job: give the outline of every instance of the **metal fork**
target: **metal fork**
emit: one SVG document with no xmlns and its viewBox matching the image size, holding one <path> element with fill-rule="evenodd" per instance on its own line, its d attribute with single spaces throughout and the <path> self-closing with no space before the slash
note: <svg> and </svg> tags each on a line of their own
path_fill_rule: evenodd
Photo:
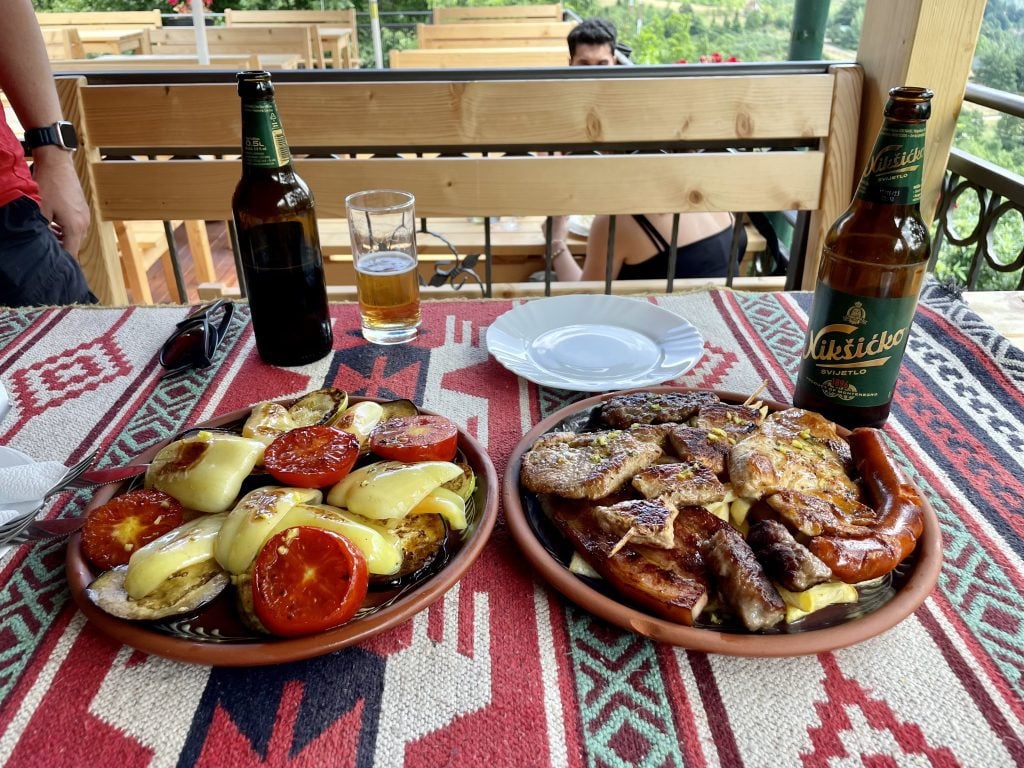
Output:
<svg viewBox="0 0 1024 768">
<path fill-rule="evenodd" d="M 81 474 L 85 472 L 92 464 L 98 452 L 98 449 L 92 451 L 76 464 L 69 468 L 59 481 L 42 496 L 44 500 L 73 486 Z"/>
</svg>

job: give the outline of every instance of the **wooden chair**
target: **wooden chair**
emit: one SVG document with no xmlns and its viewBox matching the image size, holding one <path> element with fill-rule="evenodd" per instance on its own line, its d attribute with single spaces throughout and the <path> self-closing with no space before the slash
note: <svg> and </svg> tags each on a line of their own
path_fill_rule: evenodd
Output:
<svg viewBox="0 0 1024 768">
<path fill-rule="evenodd" d="M 42 33 L 48 56 L 51 62 L 69 59 L 81 59 L 86 55 L 77 30 L 72 28 L 48 28 L 42 30 Z"/>
<path fill-rule="evenodd" d="M 514 22 L 510 23 L 491 23 L 417 24 L 417 36 L 420 49 L 439 48 L 523 47 L 528 46 L 548 47 L 565 46 L 568 33 L 575 26 L 575 22 Z"/>
<path fill-rule="evenodd" d="M 277 26 L 211 27 L 207 29 L 207 46 L 210 54 L 240 55 L 265 54 L 290 54 L 299 56 L 305 68 L 311 68 L 319 58 L 315 46 L 319 45 L 319 38 L 313 25 L 285 25 Z M 182 27 L 147 30 L 149 45 L 153 55 L 197 54 L 194 29 Z"/>
<path fill-rule="evenodd" d="M 389 64 L 392 69 L 428 69 L 489 68 L 502 67 L 507 68 L 564 66 L 568 64 L 567 48 L 563 47 L 459 48 L 391 50 L 389 54 Z"/>
<path fill-rule="evenodd" d="M 460 23 L 523 22 L 557 22 L 563 20 L 563 9 L 561 3 L 540 5 L 517 5 L 470 7 L 435 7 L 433 11 L 433 24 Z"/>
<path fill-rule="evenodd" d="M 241 10 L 225 9 L 225 21 L 228 26 L 259 25 L 315 25 L 320 33 L 320 57 L 317 65 L 325 69 L 329 62 L 333 68 L 359 67 L 357 18 L 355 8 L 339 10 Z M 349 30 L 341 50 L 331 48 L 326 43 L 338 37 L 332 32 L 338 29 L 345 29 Z M 333 56 L 328 60 L 325 55 L 329 49 Z"/>
<path fill-rule="evenodd" d="M 371 187 L 403 188 L 415 193 L 420 217 L 536 216 L 577 213 L 622 215 L 643 212 L 799 210 L 807 212 L 805 285 L 812 283 L 824 232 L 850 200 L 863 71 L 857 65 L 823 65 L 821 70 L 757 75 L 672 68 L 660 77 L 624 77 L 611 72 L 542 80 L 474 79 L 469 73 L 409 82 L 387 71 L 366 82 L 280 82 L 277 87 L 279 107 L 291 146 L 307 149 L 314 157 L 296 159 L 296 166 L 315 192 L 320 219 L 343 218 L 346 194 Z M 66 114 L 76 114 L 83 129 L 83 149 L 76 158 L 97 227 L 81 251 L 83 266 L 96 292 L 107 300 L 117 295 L 119 272 L 112 222 L 147 220 L 230 220 L 230 197 L 240 174 L 238 159 L 174 159 L 181 156 L 237 152 L 241 123 L 233 83 L 89 85 L 80 79 L 59 82 Z M 103 150 L 114 147 L 158 158 L 127 162 L 109 158 Z M 334 285 L 337 276 L 328 264 L 328 280 Z"/>
</svg>

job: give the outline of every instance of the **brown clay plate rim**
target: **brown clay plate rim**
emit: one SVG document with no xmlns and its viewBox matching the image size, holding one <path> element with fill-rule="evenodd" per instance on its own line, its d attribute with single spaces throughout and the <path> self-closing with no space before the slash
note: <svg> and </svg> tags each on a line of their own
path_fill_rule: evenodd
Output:
<svg viewBox="0 0 1024 768">
<path fill-rule="evenodd" d="M 575 402 L 544 419 L 522 438 L 511 453 L 503 483 L 503 501 L 506 521 L 513 537 L 537 572 L 563 595 L 595 615 L 622 628 L 659 641 L 698 651 L 748 657 L 787 657 L 820 653 L 848 646 L 876 636 L 896 625 L 916 610 L 931 592 L 937 582 L 942 563 L 941 534 L 935 514 L 925 497 L 924 531 L 918 543 L 916 560 L 903 585 L 890 600 L 874 612 L 839 625 L 802 632 L 769 635 L 720 632 L 678 624 L 643 612 L 596 591 L 572 573 L 547 550 L 535 535 L 521 504 L 519 476 L 522 456 L 539 437 L 570 416 L 593 407 L 614 396 L 631 391 L 688 392 L 697 390 L 683 387 L 644 387 L 599 395 Z M 748 397 L 737 393 L 713 390 L 723 401 L 744 402 Z M 791 406 L 765 399 L 763 403 L 773 410 L 780 410 Z M 839 427 L 840 434 L 844 436 L 849 432 Z"/>
<path fill-rule="evenodd" d="M 277 664 L 320 656 L 360 642 L 401 623 L 435 602 L 455 584 L 481 553 L 492 531 L 497 517 L 498 501 L 496 471 L 488 455 L 476 440 L 459 427 L 459 445 L 477 476 L 477 494 L 482 484 L 486 493 L 475 530 L 446 566 L 414 589 L 379 611 L 322 633 L 298 638 L 269 638 L 265 641 L 205 642 L 174 636 L 150 628 L 145 624 L 120 619 L 106 613 L 93 604 L 84 591 L 95 575 L 81 552 L 81 535 L 77 534 L 69 541 L 66 560 L 66 573 L 72 597 L 87 618 L 106 634 L 137 650 L 175 660 L 213 666 L 253 666 Z M 234 422 L 247 415 L 250 409 L 240 409 L 195 426 L 214 427 Z M 121 490 L 122 485 L 101 487 L 89 504 L 87 510 L 104 503 Z M 147 463 L 170 439 L 157 444 L 139 455 L 136 463 Z M 349 402 L 354 403 L 375 398 L 351 397 Z M 429 410 L 419 409 L 423 414 L 431 414 Z"/>
</svg>

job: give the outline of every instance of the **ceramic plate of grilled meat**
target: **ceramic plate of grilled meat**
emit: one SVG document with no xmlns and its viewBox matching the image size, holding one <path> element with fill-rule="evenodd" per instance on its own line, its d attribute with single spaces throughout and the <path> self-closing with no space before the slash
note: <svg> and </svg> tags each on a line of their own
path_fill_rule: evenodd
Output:
<svg viewBox="0 0 1024 768">
<path fill-rule="evenodd" d="M 790 472 L 803 461 L 808 467 L 864 467 L 870 477 L 882 475 L 849 450 L 850 432 L 811 414 L 812 426 L 777 415 L 758 426 L 766 415 L 788 409 L 786 404 L 765 401 L 759 411 L 743 406 L 746 396 L 727 392 L 702 392 L 676 387 L 649 387 L 635 400 L 638 390 L 611 393 L 578 401 L 543 420 L 521 440 L 511 454 L 503 485 L 504 514 L 514 538 L 537 573 L 576 604 L 608 622 L 659 641 L 699 651 L 754 657 L 778 657 L 820 653 L 860 642 L 888 630 L 913 613 L 933 589 L 941 566 L 941 537 L 937 520 L 924 495 L 908 483 L 904 488 L 916 501 L 920 531 L 910 553 L 883 575 L 854 583 L 855 602 L 834 603 L 801 616 L 784 602 L 784 619 L 778 620 L 779 581 L 810 591 L 786 596 L 796 602 L 830 592 L 832 584 L 848 593 L 849 562 L 829 559 L 806 532 L 807 519 L 770 511 L 768 503 L 784 510 L 785 493 L 773 492 L 739 524 L 728 504 L 734 488 L 752 496 L 745 468 L 773 461 L 778 471 Z M 825 477 L 827 487 L 844 484 L 881 511 L 872 490 L 880 487 L 851 472 L 848 477 Z M 693 496 L 680 500 L 672 516 L 651 499 L 671 497 L 673 482 L 681 482 Z M 708 453 L 717 454 L 736 477 L 728 477 L 729 496 L 721 503 L 721 487 Z M 580 457 L 602 471 L 606 467 L 625 474 L 627 483 L 572 463 Z M 862 536 L 873 508 L 859 507 L 870 514 L 854 521 L 844 535 Z M 767 550 L 781 553 L 786 573 L 771 570 Z M 651 465 L 649 444 L 663 446 L 663 455 Z M 812 549 L 834 565 L 832 571 L 815 556 L 805 557 Z M 730 463 L 731 452 L 746 439 L 750 441 Z M 533 492 L 524 485 L 524 463 L 530 476 Z M 586 493 L 597 500 L 565 498 Z M 746 573 L 750 566 L 762 574 L 757 578 Z M 759 563 L 749 565 L 755 546 Z M 788 443 L 776 444 L 781 429 Z M 677 421 L 691 426 L 664 426 Z M 817 429 L 823 423 L 831 437 Z M 685 412 L 671 412 L 680 403 Z"/>
<path fill-rule="evenodd" d="M 573 391 L 598 392 L 660 384 L 675 378 L 690 370 L 703 355 L 704 341 L 698 330 L 684 318 L 645 300 L 618 296 L 575 294 L 534 300 L 520 304 L 502 315 L 486 330 L 487 350 L 507 369 L 537 384 Z"/>
</svg>

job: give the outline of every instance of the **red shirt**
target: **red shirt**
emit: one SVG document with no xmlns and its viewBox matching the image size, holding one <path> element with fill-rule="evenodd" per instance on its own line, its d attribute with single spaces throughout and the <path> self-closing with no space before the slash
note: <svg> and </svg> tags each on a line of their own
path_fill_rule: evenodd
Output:
<svg viewBox="0 0 1024 768">
<path fill-rule="evenodd" d="M 0 121 L 0 206 L 5 205 L 22 196 L 27 196 L 39 203 L 40 199 L 38 187 L 31 175 L 29 168 L 25 160 L 22 145 L 4 119 Z"/>
</svg>

